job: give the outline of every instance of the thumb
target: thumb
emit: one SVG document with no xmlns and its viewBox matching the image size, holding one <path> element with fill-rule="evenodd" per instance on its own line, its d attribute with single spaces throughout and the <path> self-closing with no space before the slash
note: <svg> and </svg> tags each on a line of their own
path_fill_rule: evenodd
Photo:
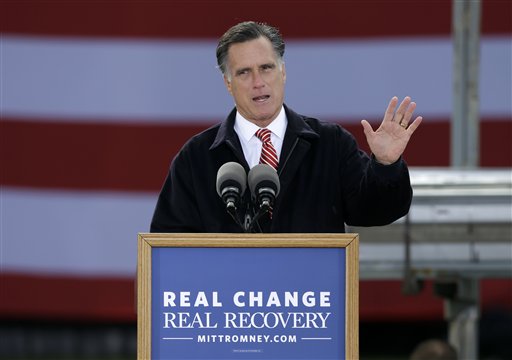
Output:
<svg viewBox="0 0 512 360">
<path fill-rule="evenodd" d="M 373 132 L 373 130 L 370 124 L 367 120 L 362 120 L 361 123 L 363 127 L 363 130 L 366 136 L 368 136 L 372 134 Z"/>
</svg>

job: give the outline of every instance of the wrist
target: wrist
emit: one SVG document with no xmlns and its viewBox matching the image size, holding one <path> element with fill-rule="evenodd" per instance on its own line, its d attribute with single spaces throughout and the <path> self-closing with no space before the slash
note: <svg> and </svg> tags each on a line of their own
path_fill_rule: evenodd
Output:
<svg viewBox="0 0 512 360">
<path fill-rule="evenodd" d="M 391 165 L 395 163 L 400 160 L 400 156 L 399 158 L 392 161 L 387 159 L 380 159 L 375 156 L 376 155 L 372 153 L 371 156 L 374 161 L 382 165 L 386 166 Z"/>
</svg>

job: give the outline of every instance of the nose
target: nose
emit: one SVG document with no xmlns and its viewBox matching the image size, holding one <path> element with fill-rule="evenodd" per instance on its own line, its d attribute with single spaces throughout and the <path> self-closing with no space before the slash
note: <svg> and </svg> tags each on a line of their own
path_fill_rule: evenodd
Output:
<svg viewBox="0 0 512 360">
<path fill-rule="evenodd" d="M 256 71 L 256 72 L 253 73 L 253 87 L 256 88 L 260 88 L 265 86 L 265 84 L 262 77 L 260 73 Z"/>
</svg>

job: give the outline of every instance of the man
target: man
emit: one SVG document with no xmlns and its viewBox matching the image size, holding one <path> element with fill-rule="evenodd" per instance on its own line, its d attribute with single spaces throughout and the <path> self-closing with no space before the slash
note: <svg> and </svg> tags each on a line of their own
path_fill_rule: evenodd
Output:
<svg viewBox="0 0 512 360">
<path fill-rule="evenodd" d="M 170 170 L 159 197 L 151 226 L 151 232 L 241 232 L 242 228 L 227 214 L 225 205 L 216 192 L 216 178 L 219 167 L 228 162 L 239 162 L 247 172 L 259 162 L 269 163 L 263 156 L 271 157 L 270 163 L 277 168 L 281 190 L 270 213 L 258 220 L 254 231 L 269 232 L 344 232 L 345 224 L 367 226 L 387 224 L 405 215 L 409 210 L 412 194 L 407 167 L 401 156 L 411 136 L 421 122 L 421 116 L 411 122 L 415 104 L 407 96 L 397 109 L 398 100 L 395 96 L 390 102 L 381 125 L 375 132 L 367 121 L 363 120 L 362 125 L 372 152 L 371 158 L 359 150 L 353 136 L 335 124 L 325 123 L 296 113 L 284 104 L 286 73 L 283 57 L 285 45 L 277 29 L 267 25 L 253 22 L 243 22 L 229 29 L 220 39 L 217 49 L 217 61 L 227 88 L 234 100 L 236 106 L 225 121 L 195 136 L 187 142 L 172 162 Z M 255 211 L 250 192 L 246 191 L 238 211 L 240 217 Z M 267 128 L 270 132 L 270 143 L 257 137 L 257 130 Z"/>
</svg>

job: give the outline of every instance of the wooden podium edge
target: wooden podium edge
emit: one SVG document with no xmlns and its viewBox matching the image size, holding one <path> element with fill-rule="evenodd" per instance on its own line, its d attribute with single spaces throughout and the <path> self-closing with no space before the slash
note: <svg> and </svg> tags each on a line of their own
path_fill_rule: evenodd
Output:
<svg viewBox="0 0 512 360">
<path fill-rule="evenodd" d="M 242 248 L 249 247 L 305 247 L 313 248 L 346 247 L 353 241 L 357 234 L 325 234 L 321 233 L 315 234 L 237 234 L 211 233 L 205 234 L 189 233 L 181 234 L 177 233 L 169 234 L 142 233 L 138 235 L 152 246 L 161 247 L 238 247 Z"/>
<path fill-rule="evenodd" d="M 345 359 L 350 360 L 359 359 L 359 234 L 325 234 L 321 233 L 313 234 L 201 234 L 179 233 L 160 234 L 154 233 L 138 233 L 137 284 L 137 359 L 151 360 L 151 247 L 207 247 L 214 248 L 218 247 L 253 248 L 346 248 L 345 329 Z"/>
<path fill-rule="evenodd" d="M 143 233 L 138 235 L 137 278 L 137 359 L 151 359 L 151 259 L 151 246 L 144 237 Z"/>
<path fill-rule="evenodd" d="M 346 297 L 346 317 L 345 321 L 346 341 L 346 359 L 350 360 L 355 359 L 359 359 L 359 234 L 351 234 L 355 236 L 346 248 L 346 287 L 345 291 Z"/>
</svg>

